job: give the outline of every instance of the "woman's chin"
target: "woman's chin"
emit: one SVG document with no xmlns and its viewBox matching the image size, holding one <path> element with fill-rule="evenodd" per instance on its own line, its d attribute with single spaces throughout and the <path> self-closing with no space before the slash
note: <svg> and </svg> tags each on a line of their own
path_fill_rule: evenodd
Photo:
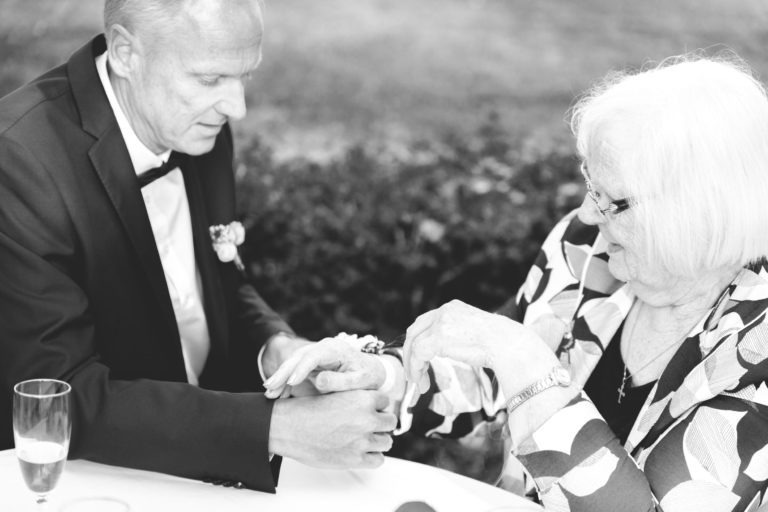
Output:
<svg viewBox="0 0 768 512">
<path fill-rule="evenodd" d="M 613 252 L 609 252 L 608 269 L 613 277 L 620 281 L 626 282 L 630 280 L 630 276 L 623 255 L 623 250 L 619 250 Z"/>
</svg>

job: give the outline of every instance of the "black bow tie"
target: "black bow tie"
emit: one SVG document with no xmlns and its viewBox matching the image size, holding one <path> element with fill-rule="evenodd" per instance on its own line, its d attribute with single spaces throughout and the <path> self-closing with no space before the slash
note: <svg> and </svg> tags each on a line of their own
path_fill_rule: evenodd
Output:
<svg viewBox="0 0 768 512">
<path fill-rule="evenodd" d="M 161 166 L 150 169 L 142 174 L 138 175 L 138 181 L 140 188 L 142 188 L 172 171 L 177 168 L 181 168 L 183 164 L 186 155 L 172 151 L 168 160 Z"/>
</svg>

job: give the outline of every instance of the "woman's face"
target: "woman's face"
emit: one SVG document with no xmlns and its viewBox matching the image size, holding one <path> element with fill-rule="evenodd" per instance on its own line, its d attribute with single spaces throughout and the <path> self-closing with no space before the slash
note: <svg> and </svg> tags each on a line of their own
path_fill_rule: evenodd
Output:
<svg viewBox="0 0 768 512">
<path fill-rule="evenodd" d="M 613 202 L 619 201 L 628 197 L 619 173 L 606 168 L 595 171 L 590 171 L 589 162 L 585 162 L 584 170 L 585 178 L 593 194 L 587 193 L 578 212 L 579 219 L 586 224 L 598 226 L 601 234 L 608 244 L 609 270 L 616 279 L 630 283 L 635 293 L 652 301 L 653 296 L 671 289 L 678 280 L 646 257 L 642 240 L 636 228 L 635 213 L 631 208 L 619 213 L 606 212 L 601 214 L 601 209 L 605 210 Z"/>
</svg>

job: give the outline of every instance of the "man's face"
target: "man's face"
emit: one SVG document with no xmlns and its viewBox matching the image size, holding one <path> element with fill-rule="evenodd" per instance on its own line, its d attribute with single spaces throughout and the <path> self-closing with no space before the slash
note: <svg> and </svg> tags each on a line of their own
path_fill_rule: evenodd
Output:
<svg viewBox="0 0 768 512">
<path fill-rule="evenodd" d="M 171 149 L 193 155 L 205 154 L 212 149 L 217 136 L 225 122 L 242 118 L 245 114 L 244 82 L 256 68 L 260 60 L 261 24 L 258 12 L 234 1 L 227 9 L 197 9 L 200 3 L 188 2 L 177 22 L 167 28 L 162 37 L 142 36 L 142 51 L 137 56 L 140 62 L 131 81 L 130 91 L 139 137 L 156 153 Z"/>
</svg>

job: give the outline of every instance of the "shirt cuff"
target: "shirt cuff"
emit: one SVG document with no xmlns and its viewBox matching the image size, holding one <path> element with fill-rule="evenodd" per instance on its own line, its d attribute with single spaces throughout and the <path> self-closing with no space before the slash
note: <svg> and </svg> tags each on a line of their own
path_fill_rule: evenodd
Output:
<svg viewBox="0 0 768 512">
<path fill-rule="evenodd" d="M 385 378 L 382 384 L 379 386 L 378 391 L 385 393 L 389 393 L 394 387 L 396 383 L 396 370 L 394 366 L 394 362 L 390 358 L 386 357 L 379 356 L 379 361 L 383 364 L 385 371 Z"/>
<path fill-rule="evenodd" d="M 267 379 L 263 367 L 263 358 L 264 354 L 267 344 L 265 343 L 259 351 L 257 358 L 257 363 L 258 371 L 263 382 Z"/>
</svg>

